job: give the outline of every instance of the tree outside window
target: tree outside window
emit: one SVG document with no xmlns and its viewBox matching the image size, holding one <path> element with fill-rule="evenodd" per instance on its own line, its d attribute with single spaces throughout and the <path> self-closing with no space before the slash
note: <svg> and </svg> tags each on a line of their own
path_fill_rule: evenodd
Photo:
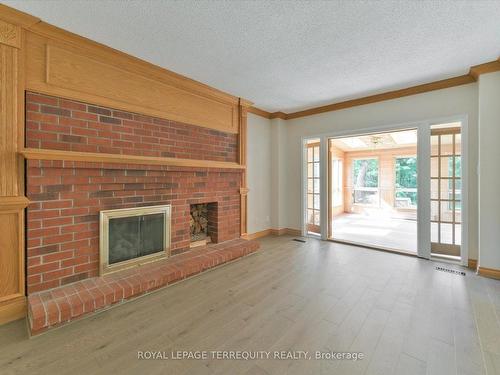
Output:
<svg viewBox="0 0 500 375">
<path fill-rule="evenodd" d="M 357 159 L 353 161 L 353 180 L 354 184 L 353 191 L 353 197 L 354 203 L 362 204 L 379 205 L 379 183 L 378 179 L 379 171 L 379 166 L 378 159 L 371 158 L 373 159 Z"/>
<path fill-rule="evenodd" d="M 417 157 L 397 157 L 395 160 L 395 207 L 400 208 L 416 208 L 417 204 Z"/>
</svg>

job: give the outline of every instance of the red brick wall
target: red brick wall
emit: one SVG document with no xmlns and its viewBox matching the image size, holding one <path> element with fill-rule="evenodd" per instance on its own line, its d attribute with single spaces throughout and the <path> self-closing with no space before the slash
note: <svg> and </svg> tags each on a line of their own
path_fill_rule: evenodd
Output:
<svg viewBox="0 0 500 375">
<path fill-rule="evenodd" d="M 221 242 L 239 237 L 240 221 L 240 172 L 236 170 L 207 168 L 195 168 L 60 161 L 32 161 L 27 161 L 26 182 L 27 195 L 31 202 L 27 210 L 27 275 L 28 293 L 48 289 L 97 275 L 99 264 L 99 210 L 166 204 L 172 204 L 171 239 L 172 254 L 189 250 L 189 205 L 195 203 L 217 202 L 217 241 Z M 227 161 L 236 161 L 237 137 L 233 135 L 185 124 L 132 114 L 42 95 L 27 93 L 26 142 L 27 147 L 156 156 L 166 156 Z"/>
<path fill-rule="evenodd" d="M 146 116 L 49 96 L 27 92 L 26 97 L 26 146 L 32 148 L 133 155 L 160 157 L 172 157 L 192 159 L 237 162 L 237 135 L 167 120 Z"/>
<path fill-rule="evenodd" d="M 217 241 L 221 242 L 239 237 L 240 215 L 240 173 L 226 170 L 192 170 L 158 166 L 116 165 L 110 164 L 52 161 L 28 161 L 27 175 L 28 187 L 27 195 L 31 202 L 27 210 L 27 237 L 28 293 L 55 287 L 98 274 L 99 258 L 99 210 L 166 204 L 172 204 L 171 239 L 172 253 L 188 250 L 190 241 L 189 220 L 189 205 L 194 203 L 217 202 L 218 208 Z"/>
</svg>

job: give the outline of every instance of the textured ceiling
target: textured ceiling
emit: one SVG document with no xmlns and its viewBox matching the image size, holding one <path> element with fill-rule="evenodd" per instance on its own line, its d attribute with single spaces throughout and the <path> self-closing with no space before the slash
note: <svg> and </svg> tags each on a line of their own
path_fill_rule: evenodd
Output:
<svg viewBox="0 0 500 375">
<path fill-rule="evenodd" d="M 39 17 L 47 22 L 84 36 L 235 95 L 254 101 L 256 106 L 269 111 L 293 111 L 446 78 L 467 73 L 468 67 L 497 59 L 500 54 L 500 1 L 328 1 L 148 1 L 102 1 L 6 0 L 5 4 Z"/>
</svg>

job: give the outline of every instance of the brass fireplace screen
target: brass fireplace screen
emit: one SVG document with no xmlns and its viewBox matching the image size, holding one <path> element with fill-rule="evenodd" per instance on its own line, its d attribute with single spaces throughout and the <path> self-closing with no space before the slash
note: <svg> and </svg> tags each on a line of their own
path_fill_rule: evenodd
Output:
<svg viewBox="0 0 500 375">
<path fill-rule="evenodd" d="M 171 205 L 166 205 L 110 210 L 100 211 L 100 275 L 104 274 L 169 257 L 170 239 Z"/>
</svg>

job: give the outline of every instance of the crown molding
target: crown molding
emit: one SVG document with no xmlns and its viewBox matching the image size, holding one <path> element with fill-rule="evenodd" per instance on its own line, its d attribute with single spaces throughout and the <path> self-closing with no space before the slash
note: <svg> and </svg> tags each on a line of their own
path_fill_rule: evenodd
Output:
<svg viewBox="0 0 500 375">
<path fill-rule="evenodd" d="M 270 114 L 270 119 L 274 119 L 277 118 L 285 120 L 287 119 L 289 115 L 283 112 L 279 111 L 278 112 L 274 112 Z"/>
<path fill-rule="evenodd" d="M 278 112 L 271 113 L 260 109 L 256 107 L 251 107 L 248 111 L 255 114 L 269 119 L 278 118 L 288 120 L 328 112 L 389 100 L 423 93 L 472 83 L 477 81 L 482 74 L 500 71 L 500 58 L 497 60 L 471 67 L 468 74 L 428 83 L 374 95 L 312 108 L 300 111 L 290 113 Z"/>
<path fill-rule="evenodd" d="M 384 101 L 428 92 L 476 82 L 469 74 L 460 76 L 411 87 L 387 92 L 379 94 L 364 97 L 323 106 L 287 114 L 286 119 L 293 119 L 321 113 L 339 110 L 362 105 L 375 103 Z"/>
<path fill-rule="evenodd" d="M 265 118 L 270 119 L 271 113 L 261 109 L 252 106 L 248 108 L 248 112 Z"/>
<path fill-rule="evenodd" d="M 470 68 L 469 75 L 475 79 L 473 80 L 478 80 L 480 75 L 497 71 L 500 71 L 500 58 L 497 60 L 486 63 L 474 66 Z"/>
<path fill-rule="evenodd" d="M 285 113 L 280 111 L 276 112 L 269 112 L 256 107 L 248 107 L 248 112 L 255 114 L 268 119 L 273 119 L 277 118 L 281 119 L 286 120 L 288 115 Z"/>
<path fill-rule="evenodd" d="M 24 28 L 28 28 L 42 21 L 36 17 L 7 6 L 0 3 L 0 18 L 5 21 L 16 25 Z"/>
</svg>

